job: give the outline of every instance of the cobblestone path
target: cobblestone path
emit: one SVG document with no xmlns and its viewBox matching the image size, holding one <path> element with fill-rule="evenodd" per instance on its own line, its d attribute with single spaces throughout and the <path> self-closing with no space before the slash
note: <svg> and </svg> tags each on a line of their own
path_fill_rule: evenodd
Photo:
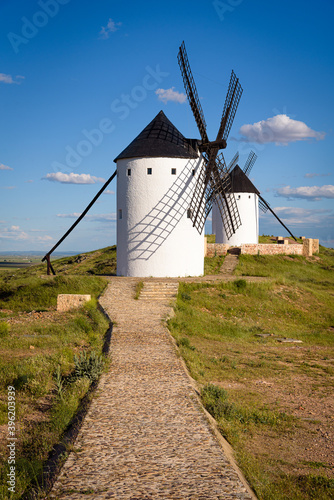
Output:
<svg viewBox="0 0 334 500">
<path fill-rule="evenodd" d="M 50 494 L 50 498 L 67 499 L 112 499 L 145 500 L 164 499 L 169 500 L 240 499 L 247 500 L 253 498 L 224 453 L 210 426 L 189 379 L 182 366 L 169 333 L 162 321 L 170 311 L 167 301 L 155 300 L 133 300 L 135 280 L 130 278 L 116 279 L 111 278 L 106 292 L 100 301 L 109 316 L 115 323 L 110 347 L 111 365 L 109 371 L 102 376 L 97 391 L 74 446 Z"/>
</svg>

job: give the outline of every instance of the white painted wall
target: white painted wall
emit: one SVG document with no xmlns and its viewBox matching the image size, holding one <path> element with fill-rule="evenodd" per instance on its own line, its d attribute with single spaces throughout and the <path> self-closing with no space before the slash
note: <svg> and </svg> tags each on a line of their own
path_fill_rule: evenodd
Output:
<svg viewBox="0 0 334 500">
<path fill-rule="evenodd" d="M 131 158 L 117 160 L 117 275 L 139 277 L 163 277 L 196 276 L 204 274 L 204 233 L 200 235 L 192 225 L 191 219 L 187 217 L 187 212 L 191 199 L 193 188 L 198 175 L 202 159 L 160 158 Z M 152 168 L 152 175 L 147 174 L 147 168 Z M 176 175 L 171 174 L 171 168 L 176 168 Z M 131 176 L 127 175 L 127 169 L 131 169 Z"/>
<path fill-rule="evenodd" d="M 225 232 L 218 207 L 215 203 L 213 204 L 212 215 L 212 230 L 215 235 L 216 233 L 216 243 L 230 244 L 232 246 L 239 246 L 243 244 L 258 243 L 259 233 L 259 218 L 258 195 L 254 193 L 234 193 L 240 216 L 242 225 L 236 230 L 235 234 L 228 238 Z"/>
</svg>

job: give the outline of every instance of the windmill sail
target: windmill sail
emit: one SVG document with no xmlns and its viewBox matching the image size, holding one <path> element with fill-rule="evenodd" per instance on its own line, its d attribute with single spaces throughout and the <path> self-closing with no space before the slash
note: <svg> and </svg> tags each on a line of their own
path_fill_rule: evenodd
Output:
<svg viewBox="0 0 334 500">
<path fill-rule="evenodd" d="M 179 49 L 178 57 L 178 61 L 181 71 L 184 85 L 191 108 L 200 133 L 203 142 L 209 142 L 206 130 L 206 124 L 203 111 L 201 106 L 196 87 L 190 66 L 186 50 L 184 40 Z"/>
<path fill-rule="evenodd" d="M 190 206 L 190 214 L 193 225 L 200 232 L 202 231 L 207 217 L 212 207 L 212 203 L 216 200 L 225 226 L 233 233 L 241 223 L 238 211 L 231 188 L 227 183 L 228 172 L 223 155 L 218 158 L 219 150 L 226 147 L 226 140 L 229 134 L 242 92 L 241 86 L 234 72 L 232 72 L 219 129 L 215 141 L 210 142 L 207 135 L 205 117 L 199 99 L 186 51 L 184 41 L 179 48 L 178 58 L 184 85 L 191 108 L 202 139 L 201 150 L 203 154 L 204 162 L 196 184 Z"/>
<path fill-rule="evenodd" d="M 244 166 L 243 170 L 246 175 L 249 176 L 251 170 L 257 158 L 257 156 L 254 151 L 250 151 L 249 155 Z"/>
<path fill-rule="evenodd" d="M 230 81 L 226 98 L 223 111 L 220 127 L 218 132 L 218 136 L 226 141 L 228 137 L 235 115 L 243 90 L 240 84 L 239 80 L 236 76 L 233 70 L 232 71 Z"/>
<path fill-rule="evenodd" d="M 269 203 L 266 202 L 266 205 L 259 197 L 259 207 L 263 213 L 266 213 L 267 212 L 269 207 L 270 207 Z"/>
<path fill-rule="evenodd" d="M 239 160 L 239 152 L 237 152 L 230 162 L 227 168 L 228 172 L 231 172 L 238 162 Z"/>
</svg>

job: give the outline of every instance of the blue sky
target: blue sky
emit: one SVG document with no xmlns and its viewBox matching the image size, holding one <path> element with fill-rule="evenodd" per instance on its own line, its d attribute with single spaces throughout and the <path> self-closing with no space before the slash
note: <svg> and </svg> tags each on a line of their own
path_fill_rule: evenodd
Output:
<svg viewBox="0 0 334 500">
<path fill-rule="evenodd" d="M 224 153 L 227 163 L 238 150 L 242 167 L 251 149 L 259 156 L 249 177 L 295 235 L 317 238 L 326 246 L 334 247 L 334 172 L 333 103 L 334 71 L 333 58 L 334 38 L 332 26 L 334 5 L 331 0 L 318 2 L 249 0 L 142 2 L 59 0 L 3 0 L 0 4 L 0 97 L 1 109 L 0 132 L 0 251 L 17 250 L 50 250 L 115 170 L 114 159 L 154 117 L 161 109 L 186 137 L 200 137 L 189 106 L 186 102 L 177 57 L 179 44 L 184 40 L 208 127 L 209 138 L 213 141 L 217 132 L 231 72 L 234 68 L 244 90 Z M 58 250 L 88 251 L 116 243 L 116 184 L 114 180 L 86 217 Z M 268 212 L 260 220 L 260 233 L 281 235 L 285 232 Z"/>
</svg>

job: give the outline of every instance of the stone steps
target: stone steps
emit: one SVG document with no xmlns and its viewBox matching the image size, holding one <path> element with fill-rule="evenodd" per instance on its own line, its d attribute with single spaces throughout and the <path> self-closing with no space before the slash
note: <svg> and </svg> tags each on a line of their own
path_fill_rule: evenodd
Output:
<svg viewBox="0 0 334 500">
<path fill-rule="evenodd" d="M 220 274 L 224 274 L 231 275 L 234 271 L 238 264 L 238 255 L 234 254 L 228 254 L 225 258 L 220 270 Z"/>
<path fill-rule="evenodd" d="M 159 282 L 153 281 L 155 282 L 146 281 L 148 282 L 144 282 L 144 286 L 139 296 L 139 300 L 167 300 L 176 297 L 178 290 L 178 283 L 164 282 Z"/>
</svg>

